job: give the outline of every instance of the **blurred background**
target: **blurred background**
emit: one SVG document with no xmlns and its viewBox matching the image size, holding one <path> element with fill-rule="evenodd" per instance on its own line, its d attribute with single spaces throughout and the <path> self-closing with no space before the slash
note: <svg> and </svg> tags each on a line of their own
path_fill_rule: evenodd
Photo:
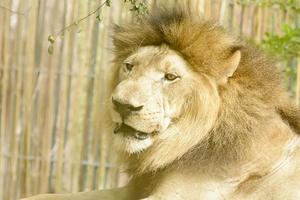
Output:
<svg viewBox="0 0 300 200">
<path fill-rule="evenodd" d="M 123 183 L 126 179 L 115 162 L 115 154 L 112 147 L 111 134 L 105 131 L 104 121 L 107 117 L 104 112 L 106 97 L 106 80 L 108 76 L 112 58 L 111 36 L 113 23 L 118 24 L 125 20 L 137 20 L 157 5 L 165 4 L 169 6 L 182 2 L 190 5 L 201 13 L 206 18 L 218 21 L 235 34 L 278 58 L 279 64 L 286 86 L 295 102 L 299 104 L 300 80 L 300 0 L 155 0 L 18 0 L 0 0 L 0 200 L 13 200 L 39 193 L 54 192 L 73 192 L 114 187 Z"/>
</svg>

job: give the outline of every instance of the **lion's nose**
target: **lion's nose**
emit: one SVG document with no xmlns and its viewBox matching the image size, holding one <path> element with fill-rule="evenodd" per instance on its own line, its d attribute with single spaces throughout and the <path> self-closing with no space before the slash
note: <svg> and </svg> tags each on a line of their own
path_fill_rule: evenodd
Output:
<svg viewBox="0 0 300 200">
<path fill-rule="evenodd" d="M 118 101 L 114 99 L 112 99 L 112 101 L 115 106 L 116 111 L 120 113 L 123 117 L 125 117 L 131 113 L 133 111 L 140 111 L 143 107 L 143 105 L 139 106 L 134 106 L 130 104 L 124 103 L 120 101 Z"/>
</svg>

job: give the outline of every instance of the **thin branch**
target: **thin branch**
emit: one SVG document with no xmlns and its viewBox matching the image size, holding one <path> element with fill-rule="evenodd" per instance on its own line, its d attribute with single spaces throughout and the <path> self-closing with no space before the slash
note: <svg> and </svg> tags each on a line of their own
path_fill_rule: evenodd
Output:
<svg viewBox="0 0 300 200">
<path fill-rule="evenodd" d="M 105 4 L 106 6 L 106 1 L 103 2 L 103 3 L 98 6 L 95 10 L 91 12 L 87 15 L 72 23 L 62 29 L 55 34 L 55 36 L 59 36 L 61 34 L 66 30 L 73 26 L 77 25 L 83 21 L 85 20 L 92 15 L 93 15 L 99 11 Z"/>
<path fill-rule="evenodd" d="M 7 7 L 0 5 L 0 8 L 5 10 L 14 14 L 25 16 L 25 13 L 20 12 L 16 11 L 13 10 Z"/>
<path fill-rule="evenodd" d="M 74 22 L 64 27 L 59 31 L 58 32 L 48 36 L 48 40 L 50 43 L 50 45 L 48 47 L 48 52 L 50 55 L 53 54 L 54 48 L 53 44 L 55 43 L 56 38 L 64 33 L 65 31 L 74 26 L 76 26 L 88 18 L 96 13 L 105 5 L 109 7 L 111 6 L 111 0 L 104 0 L 95 10 L 89 13 L 85 16 Z M 130 10 L 136 13 L 137 17 L 141 18 L 140 17 L 148 13 L 147 5 L 146 3 L 139 0 L 124 0 L 125 3 L 128 2 L 132 5 L 132 8 Z M 97 19 L 100 21 L 101 21 L 100 16 L 99 14 L 96 18 Z"/>
</svg>

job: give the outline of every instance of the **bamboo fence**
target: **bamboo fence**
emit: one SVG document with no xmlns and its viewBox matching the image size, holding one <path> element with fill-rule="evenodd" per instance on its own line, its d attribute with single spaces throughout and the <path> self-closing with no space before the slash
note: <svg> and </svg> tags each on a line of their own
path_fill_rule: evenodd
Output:
<svg viewBox="0 0 300 200">
<path fill-rule="evenodd" d="M 121 0 L 113 0 L 111 7 L 104 6 L 93 15 L 78 23 L 79 19 L 94 11 L 104 0 L 29 0 L 0 0 L 0 200 L 13 200 L 39 193 L 54 192 L 73 192 L 114 187 L 122 183 L 120 171 L 116 163 L 112 143 L 111 134 L 105 132 L 104 121 L 107 117 L 103 112 L 106 100 L 106 82 L 112 57 L 110 37 L 113 23 L 119 23 L 123 20 L 134 20 L 134 15 L 130 10 L 130 5 Z M 207 18 L 216 20 L 235 33 L 258 42 L 262 40 L 266 31 L 280 33 L 282 24 L 289 23 L 297 23 L 293 15 L 283 11 L 278 7 L 266 8 L 255 4 L 245 5 L 233 0 L 186 0 L 182 2 L 190 4 Z M 75 24 L 67 29 L 63 34 L 59 34 L 53 46 L 53 55 L 48 54 L 48 35 L 56 33 L 70 24 Z M 171 5 L 183 1 L 175 0 L 163 1 L 147 1 L 150 10 L 157 4 L 163 3 Z M 297 77 L 296 99 L 298 103 L 300 81 Z M 300 67 L 300 61 L 298 57 L 298 72 Z M 297 62 L 293 62 L 293 66 L 297 68 Z"/>
</svg>

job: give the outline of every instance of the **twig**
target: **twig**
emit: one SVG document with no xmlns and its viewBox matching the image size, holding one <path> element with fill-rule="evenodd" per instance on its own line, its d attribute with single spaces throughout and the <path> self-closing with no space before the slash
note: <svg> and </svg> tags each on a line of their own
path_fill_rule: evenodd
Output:
<svg viewBox="0 0 300 200">
<path fill-rule="evenodd" d="M 59 31 L 54 35 L 55 37 L 60 35 L 61 34 L 67 29 L 68 29 L 73 26 L 76 25 L 77 25 L 92 15 L 93 15 L 101 9 L 106 3 L 106 1 L 103 2 L 103 3 L 98 6 L 95 10 L 91 12 L 87 15 L 81 18 L 75 22 L 72 23 L 65 27 Z"/>
<path fill-rule="evenodd" d="M 65 27 L 59 31 L 54 35 L 52 36 L 54 37 L 53 39 L 61 34 L 67 29 L 68 29 L 73 26 L 78 24 L 85 20 L 92 15 L 93 15 L 97 12 L 105 5 L 110 6 L 111 3 L 110 0 L 106 0 L 101 4 L 93 11 L 87 15 L 72 23 Z M 130 0 L 128 1 L 132 4 L 133 8 L 132 6 L 131 10 L 137 12 L 137 15 L 141 15 L 148 12 L 147 8 L 145 3 L 137 3 L 136 0 Z M 125 0 L 123 0 L 126 2 L 129 0 Z"/>
<path fill-rule="evenodd" d="M 25 16 L 25 13 L 20 12 L 16 11 L 13 10 L 7 7 L 0 5 L 0 8 L 8 11 L 14 14 Z"/>
<path fill-rule="evenodd" d="M 56 38 L 65 32 L 65 30 L 66 30 L 73 26 L 77 26 L 80 23 L 96 13 L 105 5 L 107 5 L 109 8 L 111 5 L 111 0 L 106 0 L 100 4 L 95 10 L 91 12 L 87 15 L 72 23 L 66 26 L 56 33 L 48 36 L 48 40 L 50 44 L 48 48 L 48 52 L 51 56 L 53 53 L 54 49 L 54 45 Z M 148 9 L 147 8 L 146 3 L 137 1 L 138 0 L 124 0 L 125 4 L 127 2 L 131 3 L 132 7 L 130 10 L 137 13 L 135 14 L 139 17 L 141 17 L 143 15 L 148 13 Z M 96 18 L 97 19 L 100 21 L 101 21 L 99 14 Z"/>
</svg>

